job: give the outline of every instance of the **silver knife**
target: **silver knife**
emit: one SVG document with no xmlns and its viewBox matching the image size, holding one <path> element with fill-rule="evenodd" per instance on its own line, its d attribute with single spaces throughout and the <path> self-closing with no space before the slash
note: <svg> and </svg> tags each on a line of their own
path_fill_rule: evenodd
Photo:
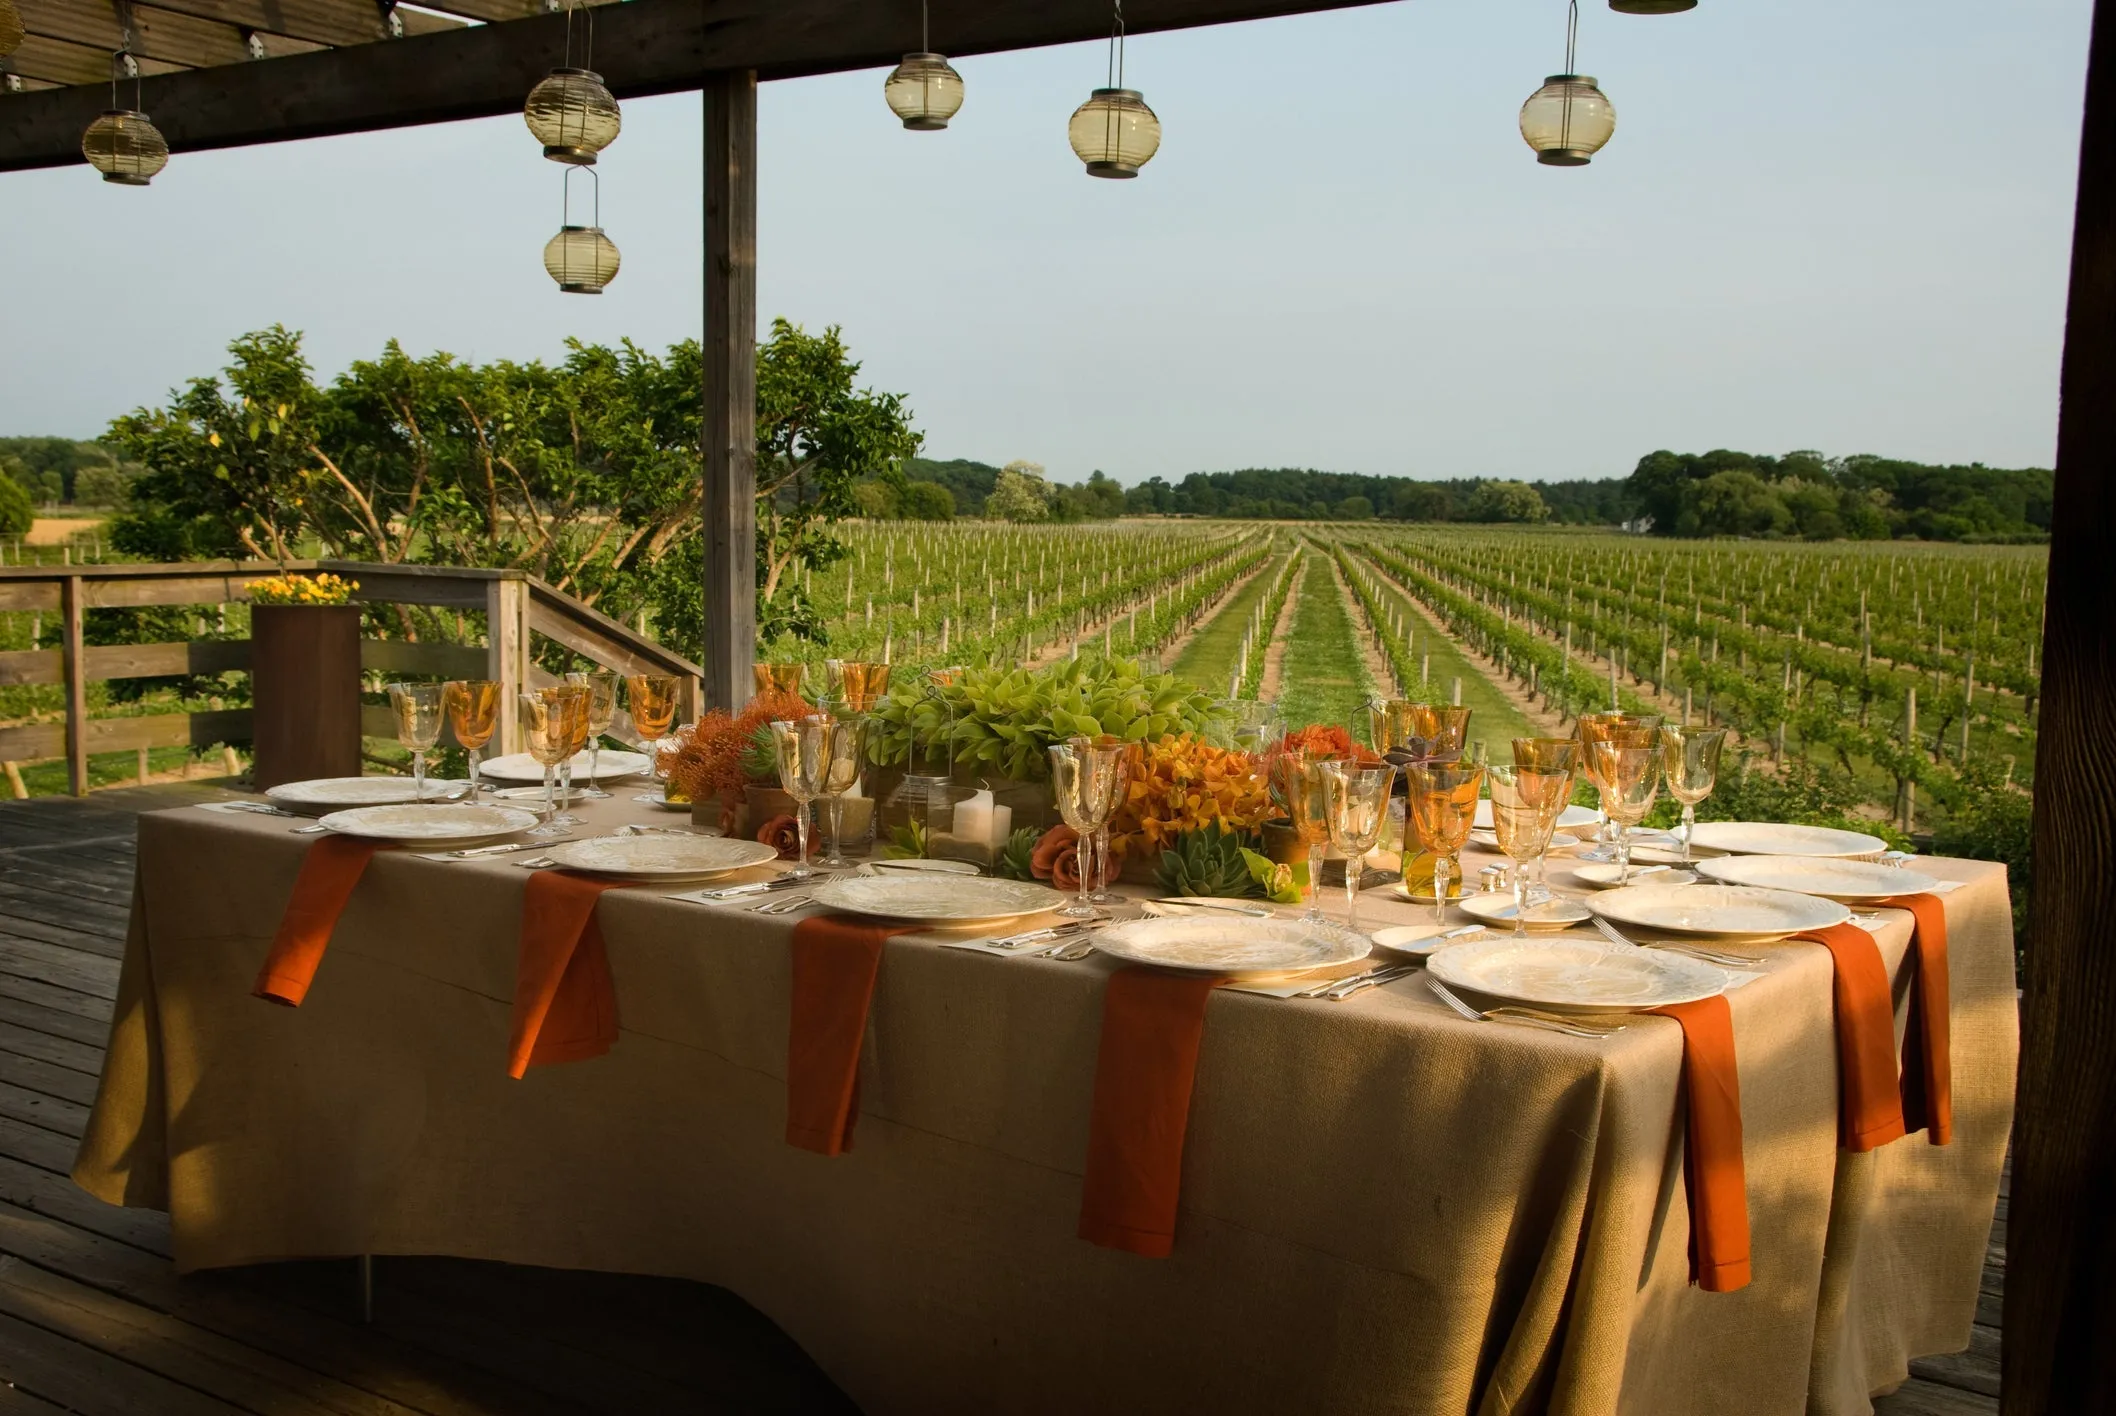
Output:
<svg viewBox="0 0 2116 1416">
<path fill-rule="evenodd" d="M 1255 918 L 1274 918 L 1274 912 L 1270 909 L 1196 897 L 1177 896 L 1173 897 L 1156 897 L 1154 903 L 1174 906 L 1236 913 Z"/>
<path fill-rule="evenodd" d="M 508 854 L 528 850 L 541 850 L 550 846 L 575 840 L 575 837 L 546 838 L 530 842 L 510 843 L 455 850 L 438 853 L 439 857 L 451 859 L 471 859 Z"/>
</svg>

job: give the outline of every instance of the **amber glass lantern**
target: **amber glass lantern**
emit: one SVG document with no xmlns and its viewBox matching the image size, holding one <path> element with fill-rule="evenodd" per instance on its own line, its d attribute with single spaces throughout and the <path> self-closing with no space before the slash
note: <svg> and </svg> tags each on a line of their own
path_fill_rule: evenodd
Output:
<svg viewBox="0 0 2116 1416">
<path fill-rule="evenodd" d="M 1120 179 L 1136 178 L 1141 167 L 1154 156 L 1161 142 L 1161 128 L 1157 118 L 1137 90 L 1106 88 L 1097 90 L 1071 117 L 1068 136 L 1073 149 L 1091 176 Z"/>
<path fill-rule="evenodd" d="M 546 245 L 543 256 L 545 268 L 564 293 L 599 295 L 615 277 L 620 267 L 620 252 L 599 226 L 565 225 Z"/>
<path fill-rule="evenodd" d="M 534 86 L 524 106 L 525 125 L 542 145 L 546 159 L 574 165 L 592 165 L 599 152 L 615 141 L 621 130 L 620 107 L 597 73 L 581 68 L 558 68 Z"/>
<path fill-rule="evenodd" d="M 0 0 L 0 56 L 8 55 L 20 46 L 26 36 L 26 31 L 16 0 Z"/>
<path fill-rule="evenodd" d="M 944 56 L 926 51 L 904 54 L 901 64 L 885 79 L 884 92 L 886 102 L 908 131 L 938 131 L 946 129 L 949 120 L 960 110 L 964 100 L 963 81 Z"/>
<path fill-rule="evenodd" d="M 1543 86 L 1527 99 L 1520 113 L 1520 128 L 1524 139 L 1537 154 L 1538 161 L 1545 165 L 1568 167 L 1584 166 L 1612 138 L 1616 123 L 1615 109 L 1591 76 L 1564 74 L 1547 77 Z"/>
<path fill-rule="evenodd" d="M 1609 0 L 1609 9 L 1619 13 L 1641 15 L 1659 15 L 1681 13 L 1695 8 L 1698 0 Z"/>
<path fill-rule="evenodd" d="M 101 173 L 104 181 L 116 184 L 143 187 L 168 164 L 169 152 L 165 139 L 145 114 L 136 110 L 109 109 L 100 114 L 83 134 L 82 149 L 85 159 Z"/>
</svg>

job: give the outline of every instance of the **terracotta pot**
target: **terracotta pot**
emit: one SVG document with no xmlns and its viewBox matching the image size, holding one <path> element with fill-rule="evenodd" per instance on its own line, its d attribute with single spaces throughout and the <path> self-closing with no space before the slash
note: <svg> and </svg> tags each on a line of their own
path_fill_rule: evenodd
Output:
<svg viewBox="0 0 2116 1416">
<path fill-rule="evenodd" d="M 358 776 L 361 772 L 360 633 L 361 611 L 358 606 L 257 606 L 252 607 L 251 671 L 253 692 L 254 786 L 260 790 L 287 782 L 326 777 Z"/>
</svg>

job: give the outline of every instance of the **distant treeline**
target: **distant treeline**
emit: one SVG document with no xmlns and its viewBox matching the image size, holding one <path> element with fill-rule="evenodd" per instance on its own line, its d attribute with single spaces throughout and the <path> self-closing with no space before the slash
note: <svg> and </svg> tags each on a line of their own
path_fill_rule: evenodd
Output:
<svg viewBox="0 0 2116 1416">
<path fill-rule="evenodd" d="M 116 453 L 102 443 L 47 436 L 0 438 L 0 471 L 33 501 L 46 504 L 73 503 L 103 507 L 119 504 L 137 467 L 121 462 Z"/>
<path fill-rule="evenodd" d="M 1700 454 L 1657 451 L 1642 458 L 1628 478 L 1531 483 L 1477 477 L 1435 481 L 1287 468 L 1192 473 L 1173 483 L 1157 476 L 1124 489 L 1098 471 L 1085 483 L 1049 486 L 1049 520 L 1079 520 L 1155 514 L 1279 520 L 1368 520 L 1616 526 L 1626 524 L 1664 536 L 1730 536 L 1766 539 L 1892 539 L 2041 541 L 2049 534 L 2053 474 L 2047 469 L 1993 469 L 1980 464 L 1940 466 L 1862 455 L 1832 459 L 1808 450 L 1777 456 L 1719 450 Z M 947 510 L 936 489 L 945 488 L 956 516 L 984 516 L 1001 468 L 965 459 L 944 462 L 914 458 L 904 463 L 903 474 L 916 492 L 876 494 L 869 512 L 933 517 Z"/>
</svg>

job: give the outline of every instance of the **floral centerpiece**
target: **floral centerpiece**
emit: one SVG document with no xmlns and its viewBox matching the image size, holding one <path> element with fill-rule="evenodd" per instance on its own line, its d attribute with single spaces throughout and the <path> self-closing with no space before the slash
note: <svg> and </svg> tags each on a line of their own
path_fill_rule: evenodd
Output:
<svg viewBox="0 0 2116 1416">
<path fill-rule="evenodd" d="M 251 581 L 246 589 L 252 605 L 333 607 L 347 605 L 360 584 L 328 573 L 310 576 L 288 574 Z"/>
<path fill-rule="evenodd" d="M 735 831 L 739 814 L 753 788 L 777 788 L 776 756 L 770 735 L 770 722 L 805 715 L 813 709 L 798 693 L 770 692 L 758 695 L 737 715 L 714 709 L 694 723 L 682 725 L 659 749 L 654 772 L 699 807 L 718 799 L 722 830 Z"/>
</svg>

